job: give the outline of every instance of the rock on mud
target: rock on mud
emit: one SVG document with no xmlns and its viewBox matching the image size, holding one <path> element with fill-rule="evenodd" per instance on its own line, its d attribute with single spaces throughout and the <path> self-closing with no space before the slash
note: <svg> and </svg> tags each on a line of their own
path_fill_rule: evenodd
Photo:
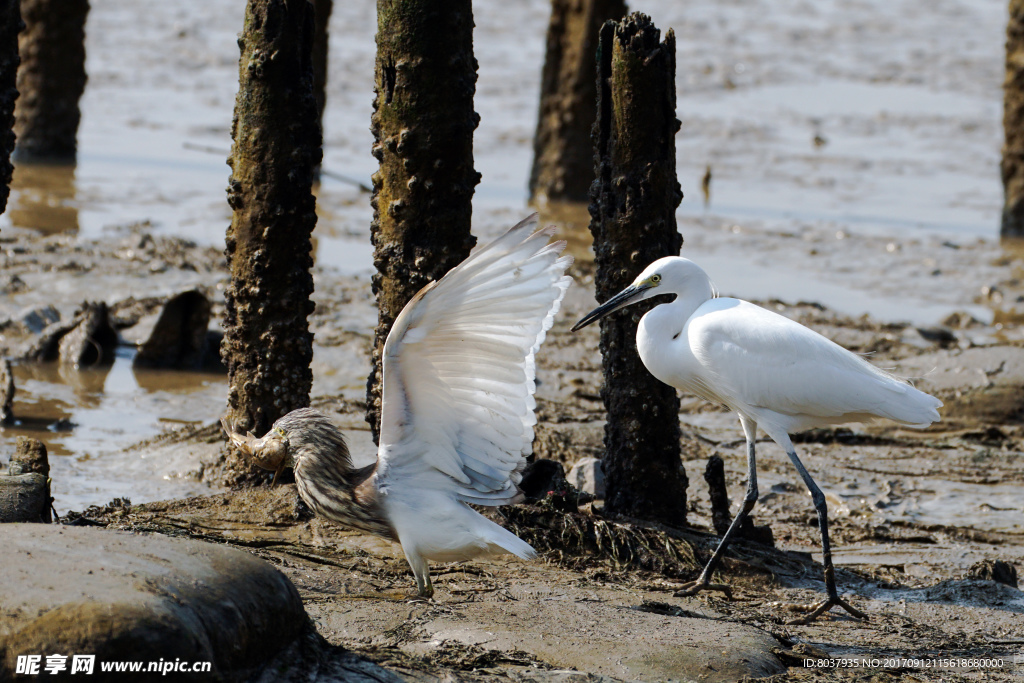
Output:
<svg viewBox="0 0 1024 683">
<path fill-rule="evenodd" d="M 117 334 L 110 322 L 108 307 L 104 302 L 85 302 L 71 321 L 54 323 L 46 327 L 39 338 L 24 355 L 25 360 L 42 361 L 58 360 L 62 363 L 77 366 L 112 365 L 118 340 Z"/>
<path fill-rule="evenodd" d="M 537 459 L 527 464 L 522 474 L 522 479 L 519 485 L 524 494 L 527 501 L 535 501 L 543 498 L 550 493 L 566 492 L 568 486 L 563 466 L 560 462 L 544 459 Z"/>
<path fill-rule="evenodd" d="M 18 313 L 16 320 L 19 326 L 28 332 L 35 334 L 39 334 L 49 325 L 60 321 L 60 314 L 54 306 L 50 305 L 27 308 Z"/>
<path fill-rule="evenodd" d="M 101 661 L 211 661 L 212 671 L 196 676 L 196 680 L 294 680 L 289 670 L 308 661 L 272 660 L 278 653 L 319 648 L 322 643 L 311 626 L 294 585 L 275 568 L 245 552 L 203 542 L 90 528 L 24 525 L 12 525 L 4 529 L 5 561 L 0 564 L 0 605 L 0 680 L 12 678 L 18 654 L 96 654 L 96 672 Z M 356 677 L 337 680 L 393 680 L 377 667 L 380 678 Z"/>
<path fill-rule="evenodd" d="M 1007 562 L 1000 560 L 983 560 L 972 565 L 968 570 L 965 578 L 974 579 L 991 580 L 1014 588 L 1018 588 L 1018 574 L 1015 566 Z"/>
<path fill-rule="evenodd" d="M 141 345 L 133 362 L 134 366 L 139 367 L 186 369 L 198 369 L 203 366 L 208 347 L 207 334 L 211 313 L 211 304 L 205 295 L 197 290 L 190 290 L 173 296 L 165 302 L 149 336 Z"/>
</svg>

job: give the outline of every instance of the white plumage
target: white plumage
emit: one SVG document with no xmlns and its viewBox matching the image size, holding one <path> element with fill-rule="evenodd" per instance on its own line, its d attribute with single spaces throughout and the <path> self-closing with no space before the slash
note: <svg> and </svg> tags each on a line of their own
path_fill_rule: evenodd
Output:
<svg viewBox="0 0 1024 683">
<path fill-rule="evenodd" d="M 827 533 L 827 514 L 824 498 L 797 457 L 789 433 L 812 428 L 882 418 L 921 428 L 939 420 L 940 401 L 875 366 L 817 333 L 785 317 L 742 300 L 719 297 L 706 273 L 691 260 L 668 256 L 649 265 L 632 285 L 583 318 L 574 331 L 620 308 L 659 295 L 676 295 L 673 301 L 656 306 L 641 319 L 637 333 L 637 347 L 643 363 L 656 378 L 679 389 L 726 406 L 738 414 L 748 445 L 748 488 L 743 507 L 691 592 L 713 586 L 709 581 L 727 543 L 757 498 L 754 444 L 758 425 L 787 452 L 812 494 L 821 525 L 828 600 L 812 609 L 808 621 L 837 603 L 858 616 L 862 615 L 837 597 Z"/>
<path fill-rule="evenodd" d="M 475 253 L 439 281 L 425 288 L 408 304 L 396 320 L 384 347 L 381 438 L 374 486 L 418 580 L 429 582 L 425 560 L 465 560 L 482 553 L 506 551 L 527 559 L 536 556 L 530 545 L 471 509 L 467 504 L 498 505 L 520 501 L 519 483 L 526 458 L 532 451 L 535 400 L 535 356 L 572 279 L 564 274 L 573 258 L 561 255 L 565 242 L 548 243 L 553 227 L 530 233 L 537 220 L 535 214 Z"/>
<path fill-rule="evenodd" d="M 939 419 L 940 402 L 795 321 L 745 301 L 731 298 L 710 298 L 693 309 L 685 298 L 656 307 L 641 320 L 637 336 L 638 350 L 645 365 L 660 380 L 711 401 L 723 404 L 761 425 L 766 431 L 790 433 L 817 427 L 883 418 L 922 428 Z M 665 293 L 669 286 L 667 277 L 652 295 Z M 675 267 L 685 264 L 696 269 L 696 265 L 681 258 Z"/>
</svg>

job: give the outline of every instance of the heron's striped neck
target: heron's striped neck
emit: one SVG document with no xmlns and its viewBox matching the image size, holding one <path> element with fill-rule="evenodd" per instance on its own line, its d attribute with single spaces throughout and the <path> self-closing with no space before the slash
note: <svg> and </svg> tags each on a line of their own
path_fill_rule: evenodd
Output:
<svg viewBox="0 0 1024 683">
<path fill-rule="evenodd" d="M 301 497 L 317 514 L 343 525 L 389 537 L 394 535 L 379 503 L 370 479 L 376 464 L 354 469 L 343 435 L 325 415 L 309 407 L 293 411 L 274 424 L 274 428 L 282 431 L 287 439 L 297 487 Z"/>
</svg>

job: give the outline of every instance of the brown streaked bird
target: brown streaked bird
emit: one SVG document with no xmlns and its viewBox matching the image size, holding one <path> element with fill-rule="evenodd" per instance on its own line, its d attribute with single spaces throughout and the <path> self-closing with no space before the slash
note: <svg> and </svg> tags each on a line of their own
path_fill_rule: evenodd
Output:
<svg viewBox="0 0 1024 683">
<path fill-rule="evenodd" d="M 519 481 L 532 447 L 535 403 L 535 356 L 572 279 L 564 274 L 573 258 L 560 255 L 566 242 L 550 242 L 553 227 L 534 232 L 536 213 L 473 254 L 446 275 L 417 293 L 397 318 L 384 346 L 381 431 L 377 462 L 363 468 L 353 468 L 342 433 L 322 414 L 311 408 L 295 410 L 278 420 L 263 438 L 240 434 L 223 424 L 232 442 L 258 466 L 275 471 L 292 466 L 300 496 L 316 513 L 346 526 L 367 531 L 399 542 L 412 569 L 421 598 L 433 596 L 427 561 L 461 561 L 488 554 L 507 552 L 529 560 L 537 555 L 530 545 L 473 510 L 469 504 L 495 506 L 521 501 Z"/>
</svg>

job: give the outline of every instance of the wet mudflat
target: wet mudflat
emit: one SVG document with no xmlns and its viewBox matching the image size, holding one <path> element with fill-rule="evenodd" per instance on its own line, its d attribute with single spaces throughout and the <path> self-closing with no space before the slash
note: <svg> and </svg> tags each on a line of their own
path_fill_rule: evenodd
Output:
<svg viewBox="0 0 1024 683">
<path fill-rule="evenodd" d="M 575 510 L 556 499 L 500 512 L 508 524 L 542 551 L 539 562 L 499 559 L 435 568 L 437 595 L 433 604 L 405 601 L 414 584 L 398 546 L 308 517 L 292 486 L 85 511 L 86 518 L 113 528 L 186 536 L 246 548 L 274 564 L 295 583 L 319 631 L 330 643 L 346 647 L 416 680 L 580 680 L 559 672 L 572 669 L 617 680 L 666 680 L 685 674 L 699 680 L 733 680 L 745 674 L 864 680 L 884 672 L 877 668 L 825 672 L 802 667 L 803 657 L 932 658 L 1003 658 L 1004 667 L 940 672 L 903 666 L 884 675 L 885 680 L 1012 680 L 1022 672 L 1012 664 L 1024 638 L 1024 593 L 1005 584 L 966 576 L 978 562 L 998 560 L 1024 566 L 1024 512 L 1018 491 L 1024 483 L 1021 385 L 1024 380 L 1024 348 L 997 339 L 1015 332 L 955 316 L 934 328 L 845 316 L 816 305 L 764 302 L 906 376 L 945 400 L 944 420 L 927 432 L 862 425 L 804 435 L 796 446 L 828 497 L 840 589 L 872 618 L 865 624 L 839 614 L 807 626 L 787 626 L 789 604 L 814 602 L 822 596 L 818 531 L 810 501 L 782 451 L 766 441 L 759 451 L 760 497 L 754 523 L 771 525 L 778 549 L 743 542 L 730 554 L 723 578 L 735 587 L 734 601 L 713 593 L 685 599 L 672 596 L 678 585 L 694 576 L 714 546 L 708 493 L 702 477 L 708 456 L 722 456 L 731 499 L 741 499 L 745 447 L 734 416 L 689 396 L 682 396 L 685 464 L 690 483 L 689 528 L 649 529 L 635 520 L 611 520 L 600 515 L 600 501 Z M 594 329 L 572 336 L 567 327 L 593 305 L 590 264 L 583 262 L 574 273 L 577 281 L 539 359 L 537 455 L 571 464 L 581 457 L 600 455 L 604 416 L 598 393 L 599 358 L 580 350 L 597 346 Z M 349 438 L 357 465 L 375 455 L 360 404 L 374 310 L 367 280 L 320 269 L 317 274 L 315 404 L 332 414 Z M 190 462 L 197 486 L 214 485 L 224 446 L 211 418 L 125 449 L 129 455 L 154 463 Z M 1008 276 L 1016 260 L 993 267 Z"/>
<path fill-rule="evenodd" d="M 675 586 L 693 577 L 715 542 L 703 473 L 708 456 L 721 455 L 732 501 L 742 495 L 743 441 L 736 418 L 693 397 L 682 396 L 685 466 L 690 482 L 689 529 L 641 531 L 630 522 L 542 506 L 504 514 L 544 553 L 542 562 L 495 560 L 435 569 L 435 603 L 395 600 L 413 584 L 398 547 L 307 518 L 291 487 L 232 495 L 221 492 L 217 475 L 224 448 L 215 424 L 227 396 L 223 375 L 132 370 L 131 357 L 153 315 L 144 302 L 198 286 L 221 314 L 226 276 L 221 248 L 230 213 L 223 195 L 242 6 L 207 2 L 203 17 L 170 3 L 97 2 L 90 16 L 88 71 L 78 169 L 17 170 L 9 211 L 0 220 L 0 355 L 16 357 L 38 334 L 23 314 L 51 306 L 66 320 L 85 299 L 104 301 L 126 322 L 114 366 L 106 370 L 14 363 L 16 424 L 0 429 L 0 452 L 6 457 L 19 433 L 43 439 L 50 449 L 58 514 L 125 497 L 134 501 L 85 513 L 98 524 L 232 543 L 271 561 L 295 583 L 322 636 L 419 680 L 663 680 L 680 671 L 697 680 L 732 680 L 745 673 L 840 680 L 1011 680 L 1024 675 L 1012 662 L 1024 652 L 1024 595 L 1006 585 L 965 576 L 978 562 L 1000 560 L 1024 569 L 1024 333 L 1024 255 L 994 242 L 1001 201 L 998 164 L 1004 2 L 815 3 L 760 0 L 752 3 L 651 3 L 642 9 L 679 35 L 679 177 L 686 195 L 678 214 L 684 254 L 706 267 L 722 293 L 761 301 L 890 368 L 947 401 L 942 422 L 926 432 L 862 426 L 807 435 L 796 445 L 828 498 L 840 589 L 873 618 L 864 624 L 841 615 L 806 626 L 786 626 L 786 603 L 808 603 L 822 596 L 817 530 L 810 502 L 784 454 L 768 441 L 759 450 L 760 496 L 753 520 L 771 526 L 779 550 L 738 543 L 722 577 L 735 586 L 737 601 L 714 594 L 675 599 Z M 375 455 L 362 413 L 375 313 L 370 293 L 369 197 L 329 176 L 319 188 L 313 397 L 345 430 L 359 464 Z M 475 196 L 474 231 L 483 242 L 523 217 L 548 3 L 477 4 L 477 167 L 484 176 Z M 586 219 L 577 211 L 549 212 L 578 258 L 577 282 L 539 357 L 537 455 L 566 462 L 601 454 L 603 426 L 596 329 L 570 336 L 568 326 L 594 305 Z M 324 167 L 366 180 L 376 165 L 369 153 L 374 17 L 371 3 L 347 3 L 334 8 Z M 814 670 L 800 666 L 803 657 L 1004 658 L 1004 667 L 941 672 L 926 668 Z M 689 639 L 716 644 L 709 669 L 687 657 Z M 701 203 L 700 179 L 711 165 L 711 203 Z"/>
</svg>

